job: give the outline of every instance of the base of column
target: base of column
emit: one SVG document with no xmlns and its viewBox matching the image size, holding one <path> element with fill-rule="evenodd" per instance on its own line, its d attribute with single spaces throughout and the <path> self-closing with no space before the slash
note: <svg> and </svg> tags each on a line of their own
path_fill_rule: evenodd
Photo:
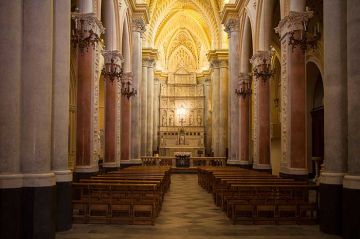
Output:
<svg viewBox="0 0 360 239">
<path fill-rule="evenodd" d="M 342 218 L 341 220 L 342 212 L 342 184 L 344 173 L 338 173 L 322 172 L 320 179 L 320 206 L 319 211 L 320 215 L 319 218 L 320 230 L 326 233 L 340 235 L 342 228 Z"/>
<path fill-rule="evenodd" d="M 7 239 L 21 239 L 21 209 L 22 179 L 22 175 L 14 175 L 1 175 L 0 178 L 0 222 L 0 238 Z"/>
<path fill-rule="evenodd" d="M 120 169 L 129 167 L 133 166 L 137 166 L 142 165 L 142 160 L 140 159 L 132 159 L 128 160 L 124 160 L 120 161 L 120 168 L 122 168 Z"/>
<path fill-rule="evenodd" d="M 75 166 L 75 168 L 73 174 L 73 181 L 76 182 L 77 182 L 82 179 L 87 179 L 98 174 L 99 170 L 98 166 L 96 165 L 92 166 Z"/>
<path fill-rule="evenodd" d="M 236 160 L 228 160 L 227 163 L 228 166 L 238 167 L 248 169 L 252 169 L 252 163 L 248 161 Z"/>
<path fill-rule="evenodd" d="M 343 190 L 342 197 L 343 195 L 342 206 L 342 221 L 343 219 L 342 228 L 342 235 L 344 239 L 360 238 L 360 217 L 359 219 L 360 211 L 360 176 L 345 175 L 343 182 Z"/>
<path fill-rule="evenodd" d="M 55 239 L 56 217 L 55 209 L 56 207 L 56 189 L 55 184 L 54 186 L 36 187 L 24 187 L 22 190 L 22 223 L 21 221 L 22 228 L 21 230 L 22 234 L 21 238 L 32 239 Z"/>
<path fill-rule="evenodd" d="M 279 175 L 280 177 L 285 178 L 293 179 L 298 180 L 308 180 L 309 176 L 308 169 L 300 168 L 289 168 L 281 167 Z"/>
<path fill-rule="evenodd" d="M 121 168 L 119 167 L 103 167 L 103 172 L 106 173 L 110 172 L 117 171 Z"/>
<path fill-rule="evenodd" d="M 252 167 L 252 169 L 257 171 L 266 172 L 272 173 L 272 170 L 271 165 L 267 164 L 253 164 Z"/>
<path fill-rule="evenodd" d="M 72 172 L 69 170 L 65 170 L 61 171 L 54 171 L 56 178 L 56 232 L 70 230 L 72 227 Z"/>
</svg>

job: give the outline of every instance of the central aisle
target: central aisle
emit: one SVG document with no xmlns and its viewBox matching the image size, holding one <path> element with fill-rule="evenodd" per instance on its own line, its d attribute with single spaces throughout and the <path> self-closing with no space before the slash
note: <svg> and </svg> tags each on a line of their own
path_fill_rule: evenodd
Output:
<svg viewBox="0 0 360 239">
<path fill-rule="evenodd" d="M 235 238 L 248 239 L 255 239 L 259 238 L 264 239 L 304 239 L 341 238 L 335 236 L 327 235 L 320 232 L 318 226 L 271 226 L 233 225 L 223 212 L 215 206 L 211 195 L 201 188 L 197 182 L 197 175 L 193 174 L 173 174 L 171 180 L 171 186 L 169 192 L 165 195 L 165 199 L 161 213 L 155 222 L 155 226 L 127 225 L 87 225 L 81 224 L 73 225 L 73 229 L 67 232 L 58 233 L 56 239 L 119 239 L 188 239 L 192 238 L 197 239 L 231 239 Z"/>
</svg>

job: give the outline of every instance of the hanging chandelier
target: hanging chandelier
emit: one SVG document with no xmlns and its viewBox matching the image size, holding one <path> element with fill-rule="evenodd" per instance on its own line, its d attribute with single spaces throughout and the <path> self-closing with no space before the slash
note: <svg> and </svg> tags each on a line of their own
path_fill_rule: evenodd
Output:
<svg viewBox="0 0 360 239">
<path fill-rule="evenodd" d="M 133 87 L 132 86 L 132 82 L 133 76 L 131 72 L 127 73 L 125 73 L 122 75 L 121 82 L 121 94 L 129 99 L 137 94 L 137 90 Z"/>
<path fill-rule="evenodd" d="M 240 97 L 242 97 L 244 98 L 251 95 L 252 92 L 251 87 L 251 82 L 248 76 L 244 74 L 240 73 L 239 78 L 239 88 L 237 89 L 235 89 L 235 93 Z"/>
<path fill-rule="evenodd" d="M 273 72 L 271 68 L 271 64 L 264 58 L 262 61 L 262 63 L 255 67 L 254 68 L 253 73 L 253 77 L 254 75 L 256 79 L 261 78 L 265 81 L 269 79 L 270 79 L 273 74 Z"/>
<path fill-rule="evenodd" d="M 119 51 L 105 51 L 103 55 L 104 55 L 105 64 L 101 72 L 104 77 L 105 80 L 110 80 L 108 81 L 113 82 L 116 80 L 121 80 L 123 73 L 122 65 L 123 61 L 121 54 Z"/>
</svg>

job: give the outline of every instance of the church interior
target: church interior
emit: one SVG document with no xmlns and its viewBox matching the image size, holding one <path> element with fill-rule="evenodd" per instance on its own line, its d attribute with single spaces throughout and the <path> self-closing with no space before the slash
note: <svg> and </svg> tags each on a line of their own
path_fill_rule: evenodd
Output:
<svg viewBox="0 0 360 239">
<path fill-rule="evenodd" d="M 0 73 L 0 238 L 4 239 L 171 238 L 333 238 L 360 239 L 360 114 L 360 52 L 360 2 L 355 0 L 0 0 Z"/>
</svg>

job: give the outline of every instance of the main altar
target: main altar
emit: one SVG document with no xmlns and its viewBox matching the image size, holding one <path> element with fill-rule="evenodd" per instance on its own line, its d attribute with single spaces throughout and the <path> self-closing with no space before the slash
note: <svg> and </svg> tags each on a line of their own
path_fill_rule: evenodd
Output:
<svg viewBox="0 0 360 239">
<path fill-rule="evenodd" d="M 176 72 L 168 74 L 167 80 L 161 84 L 160 95 L 160 100 L 159 111 L 160 115 L 159 140 L 159 150 L 160 156 L 174 156 L 176 152 L 186 152 L 191 153 L 192 156 L 203 156 L 205 152 L 204 140 L 205 136 L 204 119 L 204 102 L 205 104 L 204 85 L 197 82 L 196 73 L 191 73 L 183 68 L 179 68 Z"/>
</svg>

